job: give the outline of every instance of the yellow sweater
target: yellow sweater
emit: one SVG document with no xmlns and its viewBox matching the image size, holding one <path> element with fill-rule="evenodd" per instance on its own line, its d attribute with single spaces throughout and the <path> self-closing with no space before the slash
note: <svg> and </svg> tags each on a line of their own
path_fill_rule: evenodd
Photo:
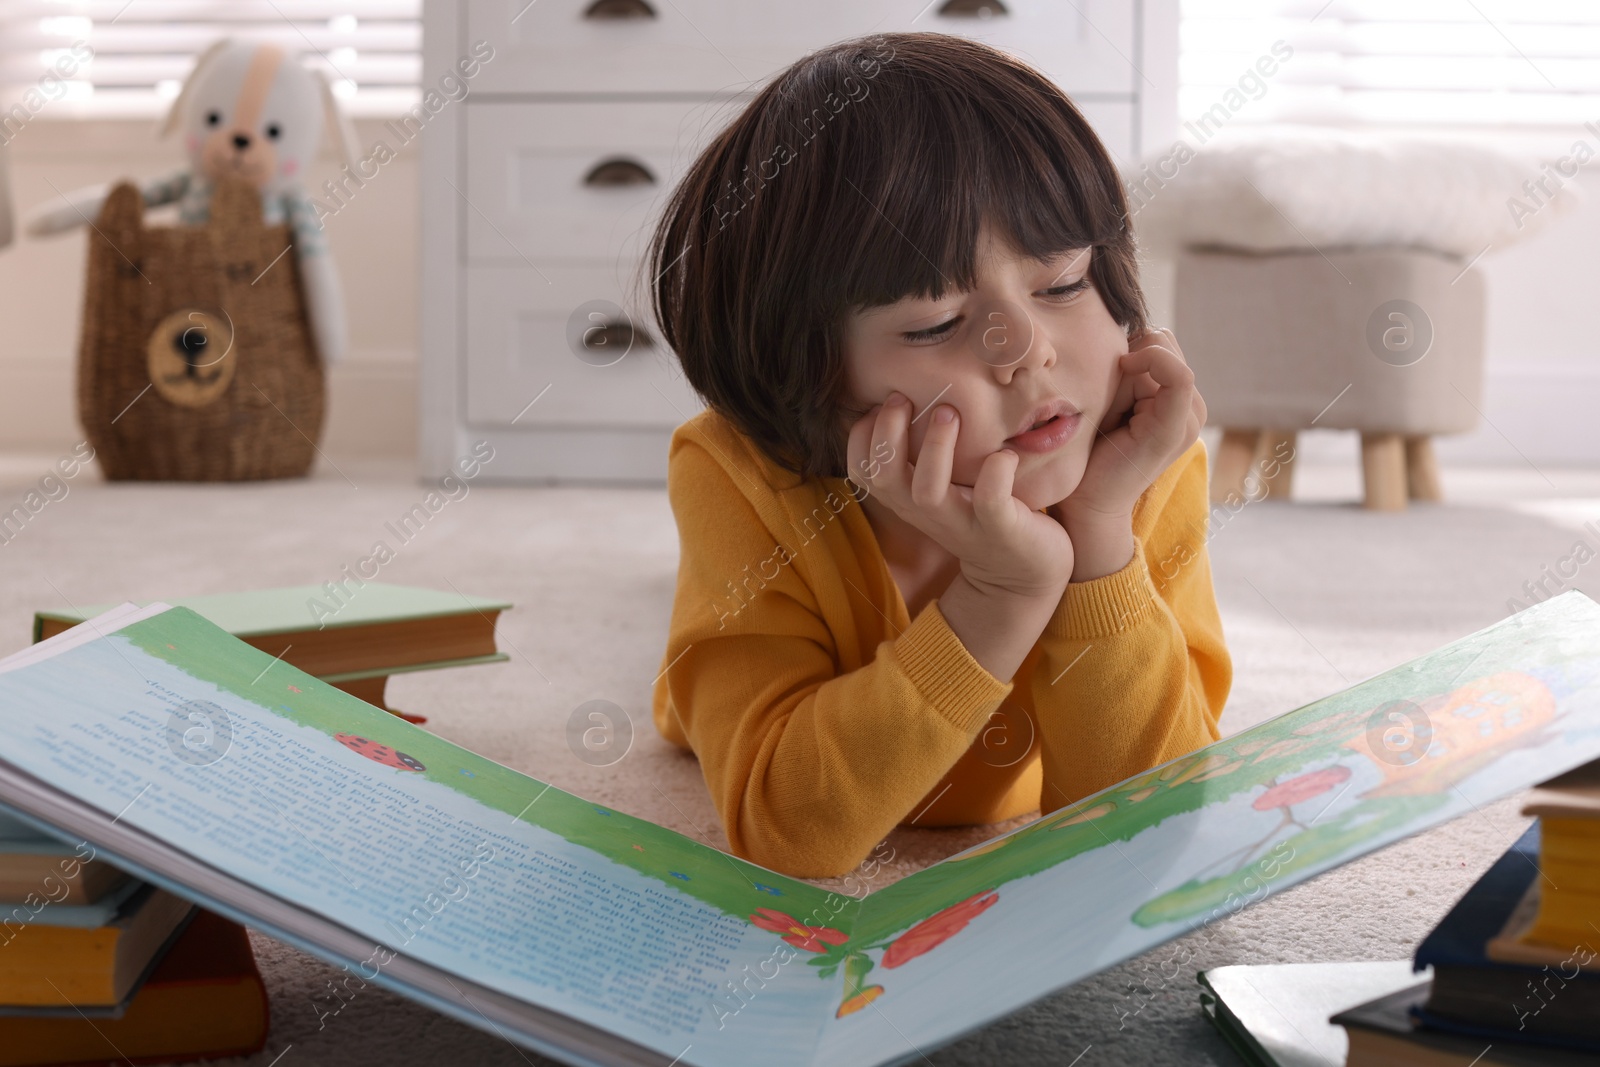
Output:
<svg viewBox="0 0 1600 1067">
<path fill-rule="evenodd" d="M 675 430 L 669 447 L 668 491 L 679 532 L 681 555 L 668 640 L 653 695 L 653 719 L 663 737 L 696 753 L 734 854 L 795 877 L 829 877 L 850 872 L 899 823 L 924 827 L 988 823 L 1061 807 L 1219 738 L 1218 721 L 1233 673 L 1214 597 L 1207 553 L 1207 473 L 1204 446 L 1198 441 L 1145 491 L 1133 512 L 1134 559 L 1114 574 L 1070 587 L 1013 681 L 1001 683 L 970 656 L 932 600 L 912 621 L 862 508 L 843 478 L 803 481 L 773 464 L 723 417 L 708 409 Z"/>
</svg>

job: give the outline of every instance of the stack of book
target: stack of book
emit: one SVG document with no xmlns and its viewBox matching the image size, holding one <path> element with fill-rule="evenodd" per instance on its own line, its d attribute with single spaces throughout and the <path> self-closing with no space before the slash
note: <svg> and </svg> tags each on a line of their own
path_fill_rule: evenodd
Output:
<svg viewBox="0 0 1600 1067">
<path fill-rule="evenodd" d="M 1414 964 L 1433 966 L 1432 981 L 1418 983 L 1333 1017 L 1350 1033 L 1349 1064 L 1432 1063 L 1461 1054 L 1485 1067 L 1496 1064 L 1561 1065 L 1600 1062 L 1600 763 L 1591 763 L 1547 782 L 1531 792 L 1521 811 L 1537 820 L 1452 909 L 1418 948 Z"/>
<path fill-rule="evenodd" d="M 166 1062 L 249 1054 L 263 1047 L 268 1027 L 267 996 L 244 928 L 147 883 L 131 878 L 96 856 L 91 846 L 65 844 L 0 813 L 0 1067 L 39 1067 L 62 1064 Z"/>
<path fill-rule="evenodd" d="M 399 673 L 503 661 L 509 658 L 495 648 L 496 617 L 511 604 L 457 593 L 368 582 L 343 586 L 305 586 L 164 600 L 165 604 L 189 608 L 249 644 L 360 699 L 416 723 L 426 718 L 389 709 L 385 694 L 388 676 Z M 71 611 L 42 611 L 35 614 L 33 640 L 39 642 L 108 610 L 108 604 Z"/>
<path fill-rule="evenodd" d="M 1600 761 L 1545 782 L 1530 793 L 1521 810 L 1536 820 L 1469 890 L 1419 946 L 1411 961 L 1217 968 L 1200 975 L 1203 1010 L 1246 1062 L 1263 1067 L 1345 1062 L 1349 1067 L 1400 1067 L 1404 1065 L 1547 1067 L 1600 1063 Z"/>
</svg>

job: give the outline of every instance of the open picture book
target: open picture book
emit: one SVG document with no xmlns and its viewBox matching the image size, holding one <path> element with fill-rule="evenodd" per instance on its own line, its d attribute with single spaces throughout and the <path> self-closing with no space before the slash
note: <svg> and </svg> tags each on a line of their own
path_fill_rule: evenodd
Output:
<svg viewBox="0 0 1600 1067">
<path fill-rule="evenodd" d="M 130 872 L 339 966 L 349 992 L 371 982 L 558 1060 L 579 1064 L 868 1065 L 906 1062 L 1024 1005 L 1310 877 L 1600 757 L 1600 605 L 1572 591 L 1376 677 L 1148 771 L 858 899 L 781 875 L 498 765 L 273 659 L 184 608 L 125 605 L 0 661 L 0 810 L 68 842 L 83 842 Z"/>
</svg>

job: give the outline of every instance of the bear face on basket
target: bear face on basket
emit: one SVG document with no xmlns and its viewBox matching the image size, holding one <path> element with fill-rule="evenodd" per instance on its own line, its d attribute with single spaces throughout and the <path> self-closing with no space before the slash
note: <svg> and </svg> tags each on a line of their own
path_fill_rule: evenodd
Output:
<svg viewBox="0 0 1600 1067">
<path fill-rule="evenodd" d="M 159 480 L 244 480 L 301 476 L 310 469 L 324 414 L 324 376 L 310 337 L 295 257 L 282 254 L 292 245 L 288 226 L 263 223 L 259 192 L 241 179 L 218 181 L 207 224 L 195 227 L 145 226 L 140 190 L 127 182 L 112 188 L 88 237 L 88 268 L 78 376 L 79 415 L 107 478 Z"/>
</svg>

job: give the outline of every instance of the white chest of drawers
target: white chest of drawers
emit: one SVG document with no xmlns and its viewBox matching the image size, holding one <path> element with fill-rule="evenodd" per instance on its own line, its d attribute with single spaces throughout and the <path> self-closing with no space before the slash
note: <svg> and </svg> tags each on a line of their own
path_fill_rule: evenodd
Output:
<svg viewBox="0 0 1600 1067">
<path fill-rule="evenodd" d="M 483 477 L 497 480 L 662 482 L 671 430 L 701 408 L 649 320 L 642 294 L 640 255 L 659 206 L 701 147 L 781 68 L 831 41 L 873 32 L 920 30 L 970 35 L 1024 57 L 1063 85 L 1120 162 L 1170 140 L 1175 125 L 1177 0 L 536 0 L 426 0 L 422 84 L 433 86 L 484 41 L 495 51 L 468 82 L 470 93 L 435 112 L 420 135 L 422 286 L 419 398 L 421 474 L 440 477 L 480 439 L 497 450 Z"/>
</svg>

